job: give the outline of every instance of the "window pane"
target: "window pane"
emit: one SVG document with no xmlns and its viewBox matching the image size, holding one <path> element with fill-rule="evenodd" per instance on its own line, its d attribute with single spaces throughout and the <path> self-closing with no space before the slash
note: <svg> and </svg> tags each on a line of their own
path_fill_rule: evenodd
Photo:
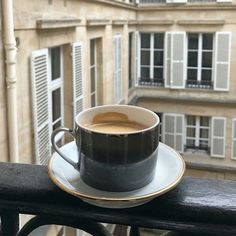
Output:
<svg viewBox="0 0 236 236">
<path fill-rule="evenodd" d="M 198 34 L 189 34 L 188 37 L 188 49 L 198 49 Z"/>
<path fill-rule="evenodd" d="M 53 130 L 54 130 L 59 127 L 61 126 L 61 120 L 57 121 L 53 126 Z"/>
<path fill-rule="evenodd" d="M 91 92 L 94 92 L 95 90 L 95 78 L 96 80 L 95 75 L 95 67 L 92 67 L 91 70 Z"/>
<path fill-rule="evenodd" d="M 202 67 L 207 67 L 209 68 L 210 67 L 211 69 L 212 65 L 212 52 L 202 52 Z"/>
<path fill-rule="evenodd" d="M 61 89 L 59 88 L 55 90 L 52 93 L 52 113 L 53 121 L 54 121 L 61 117 Z"/>
<path fill-rule="evenodd" d="M 154 54 L 154 65 L 162 66 L 163 64 L 163 51 L 155 51 Z"/>
<path fill-rule="evenodd" d="M 195 137 L 195 128 L 189 128 L 188 126 L 187 131 L 187 137 Z"/>
<path fill-rule="evenodd" d="M 197 81 L 197 69 L 188 69 L 187 74 L 187 80 L 196 81 Z"/>
<path fill-rule="evenodd" d="M 60 51 L 60 47 L 54 47 L 56 48 L 51 48 L 51 79 L 54 80 L 61 77 L 61 64 Z"/>
<path fill-rule="evenodd" d="M 154 34 L 154 49 L 163 49 L 164 47 L 164 34 Z"/>
<path fill-rule="evenodd" d="M 150 48 L 150 34 L 141 34 L 141 48 Z"/>
<path fill-rule="evenodd" d="M 199 149 L 206 150 L 208 149 L 208 141 L 206 140 L 200 140 L 199 143 Z"/>
<path fill-rule="evenodd" d="M 188 66 L 191 67 L 197 67 L 198 59 L 198 53 L 196 52 L 188 52 Z"/>
<path fill-rule="evenodd" d="M 200 117 L 200 126 L 205 127 L 209 127 L 209 117 Z"/>
<path fill-rule="evenodd" d="M 95 40 L 93 39 L 94 40 L 90 40 L 90 65 L 94 65 L 95 63 Z"/>
<path fill-rule="evenodd" d="M 97 106 L 96 105 L 96 100 L 95 93 L 91 95 L 91 107 Z"/>
<path fill-rule="evenodd" d="M 213 47 L 213 34 L 203 34 L 203 49 L 206 49 L 211 50 Z"/>
<path fill-rule="evenodd" d="M 162 79 L 163 77 L 163 68 L 154 68 L 154 78 L 157 78 Z"/>
<path fill-rule="evenodd" d="M 209 130 L 207 129 L 200 129 L 200 138 L 208 138 L 208 136 Z"/>
<path fill-rule="evenodd" d="M 142 50 L 141 53 L 141 65 L 150 65 L 150 51 L 146 51 Z"/>
<path fill-rule="evenodd" d="M 146 78 L 150 78 L 150 69 L 148 68 L 141 67 L 141 77 Z"/>
<path fill-rule="evenodd" d="M 211 75 L 212 71 L 210 70 L 204 70 L 203 68 L 201 78 L 202 81 L 206 81 L 210 82 L 211 80 Z"/>
<path fill-rule="evenodd" d="M 190 147 L 194 148 L 195 146 L 195 140 L 189 139 L 187 139 L 186 142 L 187 147 L 189 147 L 190 149 Z"/>
<path fill-rule="evenodd" d="M 195 116 L 187 116 L 187 125 L 190 125 L 195 126 L 196 122 Z"/>
</svg>

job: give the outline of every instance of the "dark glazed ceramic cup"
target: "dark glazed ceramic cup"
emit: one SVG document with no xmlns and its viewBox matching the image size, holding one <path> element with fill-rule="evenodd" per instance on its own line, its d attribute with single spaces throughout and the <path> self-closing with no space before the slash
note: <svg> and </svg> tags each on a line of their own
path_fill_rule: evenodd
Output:
<svg viewBox="0 0 236 236">
<path fill-rule="evenodd" d="M 159 134 L 159 117 L 153 112 L 141 107 L 125 105 L 105 105 L 88 109 L 81 112 L 76 118 L 75 130 L 73 130 L 63 127 L 58 128 L 53 132 L 51 137 L 52 145 L 58 154 L 77 169 L 79 170 L 82 180 L 89 185 L 95 188 L 110 191 L 116 191 L 118 192 L 135 190 L 144 186 L 151 182 L 155 173 L 158 154 Z M 115 112 L 123 114 L 127 116 L 129 121 L 140 123 L 146 126 L 142 129 L 128 132 L 113 133 L 100 131 L 95 131 L 86 124 L 92 124 L 94 117 L 99 114 L 105 114 L 105 113 Z M 78 151 L 78 163 L 74 162 L 68 157 L 60 151 L 55 142 L 55 136 L 60 132 L 67 132 L 75 138 Z"/>
</svg>

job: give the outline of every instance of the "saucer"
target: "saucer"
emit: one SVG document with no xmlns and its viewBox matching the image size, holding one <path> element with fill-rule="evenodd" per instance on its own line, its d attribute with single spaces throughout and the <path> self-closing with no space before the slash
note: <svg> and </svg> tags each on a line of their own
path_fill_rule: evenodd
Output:
<svg viewBox="0 0 236 236">
<path fill-rule="evenodd" d="M 182 179 L 185 169 L 185 163 L 182 157 L 174 150 L 168 146 L 162 143 L 159 143 L 156 171 L 154 178 L 148 185 L 133 191 L 125 192 L 110 192 L 97 189 L 86 184 L 80 177 L 80 173 L 72 166 L 63 159 L 55 152 L 51 158 L 48 167 L 48 173 L 53 182 L 60 188 L 66 192 L 79 198 L 87 203 L 101 207 L 110 208 L 125 208 L 134 207 L 146 203 L 154 198 L 167 192 L 176 186 Z M 64 153 L 74 161 L 78 160 L 77 148 L 75 142 L 71 142 L 61 147 L 61 151 Z"/>
</svg>

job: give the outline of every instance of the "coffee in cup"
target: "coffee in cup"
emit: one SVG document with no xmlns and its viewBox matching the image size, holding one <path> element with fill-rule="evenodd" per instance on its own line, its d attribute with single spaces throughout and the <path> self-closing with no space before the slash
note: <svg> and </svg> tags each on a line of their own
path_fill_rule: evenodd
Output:
<svg viewBox="0 0 236 236">
<path fill-rule="evenodd" d="M 81 179 L 86 183 L 92 187 L 108 191 L 117 191 L 117 192 L 134 190 L 142 187 L 150 183 L 154 176 L 156 167 L 159 139 L 159 117 L 153 112 L 147 109 L 135 106 L 123 105 L 105 105 L 87 109 L 81 112 L 76 118 L 74 130 L 62 127 L 55 130 L 52 134 L 52 144 L 54 148 L 63 158 L 77 169 L 80 173 Z M 69 157 L 65 156 L 57 146 L 55 140 L 55 136 L 60 132 L 67 132 L 72 135 L 75 139 L 78 150 L 78 163 L 72 161 Z"/>
</svg>

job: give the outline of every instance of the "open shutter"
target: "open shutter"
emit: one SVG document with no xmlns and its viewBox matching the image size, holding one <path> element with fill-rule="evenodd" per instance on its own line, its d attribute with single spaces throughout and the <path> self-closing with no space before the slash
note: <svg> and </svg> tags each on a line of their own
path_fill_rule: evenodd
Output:
<svg viewBox="0 0 236 236">
<path fill-rule="evenodd" d="M 216 32 L 216 44 L 215 59 L 215 63 L 214 84 L 214 90 L 224 91 L 228 91 L 229 90 L 229 86 L 230 66 L 231 36 L 231 32 Z"/>
<path fill-rule="evenodd" d="M 170 72 L 171 70 L 170 78 L 171 88 L 184 88 L 185 76 L 185 48 L 186 36 L 185 32 L 172 32 L 171 37 L 171 61 Z"/>
<path fill-rule="evenodd" d="M 225 137 L 226 119 L 223 117 L 212 117 L 212 126 L 211 145 L 211 156 L 218 157 L 224 157 L 225 155 Z"/>
<path fill-rule="evenodd" d="M 236 119 L 233 119 L 232 124 L 232 159 L 236 159 Z"/>
<path fill-rule="evenodd" d="M 36 163 L 47 165 L 48 161 L 51 154 L 50 135 L 49 105 L 49 87 L 48 82 L 49 84 L 48 55 L 48 49 L 43 49 L 38 51 L 34 51 L 31 56 L 31 71 L 32 93 L 33 113 L 34 135 L 35 149 Z"/>
<path fill-rule="evenodd" d="M 165 37 L 165 77 L 164 81 L 165 87 L 170 87 L 170 82 L 171 78 L 170 74 L 171 70 L 171 37 L 172 39 L 171 34 L 171 32 L 166 32 Z"/>
<path fill-rule="evenodd" d="M 184 115 L 180 114 L 164 114 L 163 125 L 163 135 L 164 143 L 175 149 L 176 151 L 183 152 L 183 143 L 184 119 Z"/>
<path fill-rule="evenodd" d="M 139 82 L 140 74 L 140 70 L 139 55 L 140 48 L 139 44 L 140 46 L 139 41 L 140 43 L 139 39 L 140 41 L 139 36 L 140 38 L 139 32 L 136 31 L 135 34 L 135 84 L 137 85 Z"/>
<path fill-rule="evenodd" d="M 73 118 L 75 122 L 75 118 L 83 109 L 83 76 L 82 57 L 82 45 L 79 43 L 74 43 L 72 46 L 72 60 L 73 80 Z"/>
</svg>

